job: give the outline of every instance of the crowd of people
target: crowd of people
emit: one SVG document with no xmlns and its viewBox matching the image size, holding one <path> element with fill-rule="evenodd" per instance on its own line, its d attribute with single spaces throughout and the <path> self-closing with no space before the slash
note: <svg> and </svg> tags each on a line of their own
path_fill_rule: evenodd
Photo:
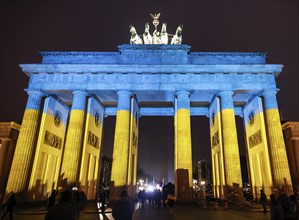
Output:
<svg viewBox="0 0 299 220">
<path fill-rule="evenodd" d="M 283 189 L 280 189 L 277 195 L 273 194 L 270 195 L 270 204 L 271 220 L 298 220 L 299 218 L 298 207 L 299 209 L 297 199 L 295 195 L 291 195 L 289 196 L 285 193 Z"/>
<path fill-rule="evenodd" d="M 45 220 L 74 220 L 78 219 L 80 211 L 81 211 L 86 207 L 87 203 L 87 198 L 84 192 L 84 191 L 76 189 L 71 190 L 67 189 L 59 193 L 55 190 L 54 189 L 49 198 L 48 205 L 48 211 L 45 217 Z"/>
<path fill-rule="evenodd" d="M 165 208 L 168 206 L 170 208 L 170 212 L 174 211 L 172 210 L 174 205 L 175 198 L 175 194 L 174 185 L 173 185 L 170 183 L 169 183 L 162 188 L 162 192 L 160 189 L 155 189 L 152 191 L 140 190 L 137 195 L 138 197 L 138 207 L 140 208 L 144 208 L 147 201 L 148 205 L 154 206 L 158 206 L 156 207 L 161 208 L 161 204 L 163 204 L 164 209 Z"/>
<path fill-rule="evenodd" d="M 161 202 L 164 208 L 168 207 L 171 214 L 172 214 L 176 199 L 174 185 L 169 183 L 163 187 L 162 190 L 158 189 L 151 191 L 140 190 L 137 195 L 137 208 L 144 209 L 146 205 L 152 206 L 156 206 L 161 209 Z M 120 197 L 112 207 L 112 215 L 115 220 L 131 220 L 134 212 L 135 204 L 135 200 L 129 196 L 127 191 L 125 188 L 121 193 Z"/>
<path fill-rule="evenodd" d="M 124 220 L 122 219 L 130 220 L 132 219 L 136 203 L 137 201 L 137 208 L 143 209 L 147 206 L 151 206 L 161 208 L 162 204 L 164 208 L 168 208 L 170 213 L 172 214 L 176 199 L 175 192 L 175 186 L 171 183 L 169 183 L 163 187 L 162 190 L 158 189 L 151 191 L 140 190 L 137 195 L 137 200 L 130 197 L 126 188 L 121 191 L 120 196 L 112 207 L 112 214 L 115 220 Z M 66 190 L 59 192 L 53 190 L 48 200 L 48 210 L 44 220 L 66 220 L 64 219 L 73 220 L 77 220 L 81 211 L 87 206 L 87 198 L 85 194 L 82 190 L 74 189 L 70 190 Z M 269 204 L 270 210 L 271 220 L 299 220 L 299 209 L 296 195 L 288 196 L 283 189 L 280 189 L 274 194 L 269 195 L 269 200 L 263 189 L 261 189 L 260 192 L 259 201 L 265 214 L 267 213 L 267 207 Z M 13 211 L 16 204 L 16 195 L 14 192 L 10 192 L 7 200 L 3 204 L 5 210 L 1 218 L 2 220 L 9 214 L 9 219 L 13 219 Z M 101 212 L 105 213 L 105 205 L 108 201 L 109 197 L 109 190 L 102 190 L 98 198 L 101 203 Z M 252 194 L 248 191 L 243 191 L 243 200 L 250 205 L 250 203 L 253 199 Z"/>
</svg>

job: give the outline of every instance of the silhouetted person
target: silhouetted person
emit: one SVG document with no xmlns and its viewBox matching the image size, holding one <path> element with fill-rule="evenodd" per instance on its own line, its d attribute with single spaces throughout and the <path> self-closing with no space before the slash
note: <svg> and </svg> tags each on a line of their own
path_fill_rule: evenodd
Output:
<svg viewBox="0 0 299 220">
<path fill-rule="evenodd" d="M 173 190 L 168 194 L 167 198 L 167 202 L 169 209 L 170 207 L 170 211 L 171 215 L 173 213 L 173 209 L 175 204 L 175 201 L 176 199 L 174 190 Z"/>
<path fill-rule="evenodd" d="M 297 200 L 295 195 L 291 195 L 290 197 L 289 195 L 289 198 L 287 206 L 287 212 L 285 214 L 285 220 L 298 220 L 297 211 Z"/>
<path fill-rule="evenodd" d="M 81 208 L 78 210 L 77 215 L 78 216 L 79 216 L 79 212 L 85 208 L 86 204 L 86 202 L 82 203 L 84 204 L 81 203 L 82 199 L 85 199 L 83 198 L 82 197 L 82 191 L 80 191 L 76 188 L 77 189 L 73 189 L 72 192 L 72 203 L 76 205 L 80 205 L 79 206 L 81 205 Z M 85 194 L 84 195 L 86 198 Z"/>
<path fill-rule="evenodd" d="M 281 205 L 283 209 L 284 213 L 284 217 L 286 217 L 286 216 L 289 211 L 289 207 L 290 209 L 289 204 L 290 206 L 289 202 L 289 198 L 284 189 L 285 188 L 279 188 L 279 192 L 278 190 L 279 193 L 277 199 L 278 201 Z"/>
<path fill-rule="evenodd" d="M 16 201 L 15 194 L 14 192 L 11 192 L 9 197 L 7 201 L 5 203 L 6 209 L 1 219 L 4 219 L 7 214 L 9 213 L 9 218 L 12 219 L 13 219 L 13 210 L 16 205 Z"/>
<path fill-rule="evenodd" d="M 271 194 L 270 197 L 270 204 L 271 216 L 271 220 L 284 220 L 284 211 L 281 205 L 277 199 L 276 198 L 274 194 Z"/>
<path fill-rule="evenodd" d="M 82 210 L 85 208 L 87 199 L 85 193 L 82 191 L 78 192 L 80 195 L 80 201 L 78 202 L 72 202 L 72 191 L 70 190 L 66 190 L 61 193 L 61 195 L 60 199 L 57 204 L 50 208 L 48 212 L 45 217 L 45 220 L 76 220 L 77 218 L 77 214 Z"/>
<path fill-rule="evenodd" d="M 166 186 L 163 186 L 162 191 L 162 195 L 163 207 L 166 208 L 167 206 L 167 202 L 168 190 Z"/>
<path fill-rule="evenodd" d="M 145 194 L 145 190 L 140 190 L 138 193 L 138 199 L 140 203 L 140 208 L 144 208 L 145 204 L 146 196 Z"/>
<path fill-rule="evenodd" d="M 107 192 L 104 188 L 100 194 L 100 198 L 101 208 L 101 212 L 104 213 L 105 211 L 105 206 L 107 198 Z"/>
<path fill-rule="evenodd" d="M 263 213 L 267 213 L 266 202 L 267 204 L 267 197 L 263 190 L 260 190 L 260 202 L 262 205 L 263 209 Z"/>
<path fill-rule="evenodd" d="M 161 196 L 162 198 L 161 191 L 159 189 L 155 189 L 154 192 L 154 197 L 155 203 L 158 207 L 159 209 L 161 206 Z"/>
<path fill-rule="evenodd" d="M 53 190 L 49 198 L 48 204 L 48 208 L 50 208 L 55 205 L 56 200 L 57 192 L 56 190 Z"/>
<path fill-rule="evenodd" d="M 123 190 L 121 193 L 120 197 L 116 202 L 114 206 L 113 205 L 112 215 L 115 220 L 132 220 L 133 212 L 132 205 L 130 199 L 126 190 Z"/>
</svg>

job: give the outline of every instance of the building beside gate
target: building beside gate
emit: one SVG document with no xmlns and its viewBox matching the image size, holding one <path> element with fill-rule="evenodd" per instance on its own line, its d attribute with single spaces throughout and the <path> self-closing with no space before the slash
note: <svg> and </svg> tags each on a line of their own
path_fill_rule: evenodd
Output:
<svg viewBox="0 0 299 220">
<path fill-rule="evenodd" d="M 42 62 L 34 64 L 21 64 L 22 71 L 30 77 L 27 90 L 28 99 L 6 189 L 6 192 L 14 191 L 24 201 L 38 200 L 55 189 L 77 186 L 85 191 L 89 199 L 95 199 L 99 181 L 100 158 L 104 118 L 108 116 L 116 116 L 116 120 L 111 177 L 111 193 L 110 198 L 114 199 L 124 187 L 133 195 L 135 191 L 138 150 L 138 132 L 139 118 L 149 116 L 174 116 L 174 168 L 177 199 L 183 202 L 192 200 L 192 154 L 190 116 L 209 117 L 214 193 L 216 197 L 224 198 L 230 187 L 237 185 L 242 186 L 241 170 L 235 117 L 240 117 L 244 119 L 248 160 L 252 189 L 264 188 L 267 195 L 281 185 L 288 188 L 292 185 L 276 97 L 276 78 L 282 71 L 283 65 L 266 63 L 267 54 L 259 52 L 190 52 L 190 46 L 185 44 L 169 45 L 124 44 L 118 46 L 119 52 L 41 52 Z"/>
<path fill-rule="evenodd" d="M 282 129 L 283 131 L 286 148 L 288 159 L 291 174 L 292 182 L 293 187 L 296 188 L 297 192 L 299 191 L 299 122 L 291 121 L 282 124 Z"/>
<path fill-rule="evenodd" d="M 18 123 L 14 122 L 0 122 L 0 204 L 2 204 L 4 197 L 7 183 L 10 171 L 16 145 L 20 129 L 20 125 Z"/>
</svg>

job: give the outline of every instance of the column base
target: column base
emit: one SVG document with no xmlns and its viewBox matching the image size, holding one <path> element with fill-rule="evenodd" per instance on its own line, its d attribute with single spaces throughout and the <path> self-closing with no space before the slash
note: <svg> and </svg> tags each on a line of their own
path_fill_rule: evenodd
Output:
<svg viewBox="0 0 299 220">
<path fill-rule="evenodd" d="M 115 186 L 114 180 L 110 182 L 110 186 L 109 199 L 110 203 L 114 203 L 116 200 L 120 198 L 121 193 L 123 190 L 127 190 L 128 192 L 129 197 L 130 197 L 133 195 L 129 194 L 129 187 L 127 185 Z"/>
<path fill-rule="evenodd" d="M 225 199 L 236 204 L 241 204 L 243 201 L 243 190 L 238 183 L 233 183 L 233 186 L 227 185 L 224 186 L 224 199 Z"/>
<path fill-rule="evenodd" d="M 192 187 L 190 187 L 189 180 L 188 169 L 177 169 L 175 172 L 175 183 L 176 199 L 176 203 L 179 204 L 189 204 L 193 203 L 192 191 Z"/>
</svg>

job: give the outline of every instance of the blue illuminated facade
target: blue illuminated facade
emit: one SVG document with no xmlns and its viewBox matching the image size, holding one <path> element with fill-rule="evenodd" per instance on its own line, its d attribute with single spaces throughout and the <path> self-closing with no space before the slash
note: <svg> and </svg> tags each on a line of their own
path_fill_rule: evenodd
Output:
<svg viewBox="0 0 299 220">
<path fill-rule="evenodd" d="M 118 97 L 117 92 L 121 90 L 126 90 L 137 96 L 139 103 L 141 116 L 150 116 L 160 115 L 174 116 L 173 104 L 176 91 L 186 90 L 190 92 L 191 115 L 208 115 L 208 108 L 214 97 L 222 91 L 232 91 L 235 111 L 235 115 L 242 115 L 242 108 L 251 98 L 261 94 L 267 90 L 276 90 L 275 78 L 282 70 L 283 64 L 266 64 L 266 53 L 242 52 L 190 52 L 190 46 L 186 45 L 119 45 L 119 52 L 41 52 L 42 62 L 38 64 L 21 64 L 22 69 L 30 78 L 28 90 L 41 91 L 46 95 L 53 95 L 69 105 L 72 103 L 73 97 L 72 91 L 80 90 L 88 92 L 89 95 L 97 97 L 106 107 L 105 115 L 116 115 Z"/>
<path fill-rule="evenodd" d="M 126 44 L 118 46 L 119 52 L 41 52 L 42 62 L 33 64 L 20 64 L 22 70 L 29 76 L 28 99 L 14 159 L 6 190 L 25 194 L 24 200 L 34 200 L 34 195 L 29 194 L 41 189 L 38 184 L 42 182 L 46 188 L 42 193 L 49 193 L 54 189 L 77 185 L 86 191 L 89 199 L 95 198 L 96 189 L 99 185 L 98 171 L 101 152 L 102 134 L 104 116 L 116 116 L 116 122 L 112 163 L 110 200 L 116 199 L 125 186 L 133 197 L 136 191 L 139 117 L 148 116 L 174 116 L 174 169 L 177 201 L 186 202 L 192 200 L 192 159 L 191 116 L 205 116 L 209 118 L 214 190 L 214 197 L 224 198 L 231 187 L 237 185 L 242 186 L 241 170 L 235 116 L 240 116 L 244 119 L 247 149 L 252 189 L 264 188 L 269 193 L 280 185 L 291 186 L 291 181 L 282 133 L 276 96 L 278 90 L 275 78 L 282 72 L 283 64 L 266 64 L 267 53 L 257 52 L 190 52 L 191 46 L 183 44 L 167 45 Z M 50 112 L 45 104 L 50 100 L 55 103 Z M 39 115 L 44 109 L 44 114 L 41 120 Z"/>
</svg>

